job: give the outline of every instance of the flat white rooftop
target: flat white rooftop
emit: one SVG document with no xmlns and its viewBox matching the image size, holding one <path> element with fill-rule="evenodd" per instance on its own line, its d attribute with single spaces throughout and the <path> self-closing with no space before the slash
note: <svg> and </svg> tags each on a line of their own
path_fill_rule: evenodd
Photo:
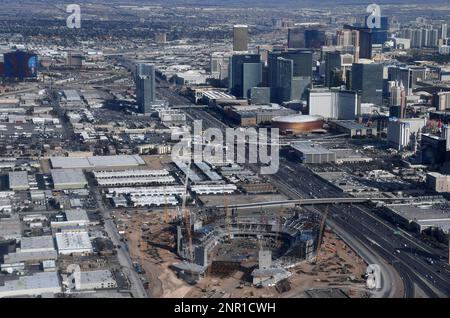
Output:
<svg viewBox="0 0 450 318">
<path fill-rule="evenodd" d="M 55 186 L 74 185 L 84 186 L 87 185 L 87 181 L 85 176 L 82 170 L 80 169 L 52 169 L 51 172 L 52 178 L 55 185 Z"/>
<path fill-rule="evenodd" d="M 22 276 L 17 279 L 5 281 L 4 286 L 0 286 L 0 297 L 8 297 L 24 295 L 40 295 L 43 293 L 56 293 L 61 292 L 61 288 L 59 278 L 57 272 L 44 272 L 42 273 L 37 273 L 33 275 L 29 276 Z"/>
<path fill-rule="evenodd" d="M 144 161 L 140 156 L 136 155 L 120 155 L 116 156 L 99 156 L 81 157 L 77 158 L 73 157 L 52 157 L 50 160 L 53 168 L 70 168 L 93 169 L 97 168 L 99 169 L 103 168 L 126 167 L 131 167 L 136 166 L 145 165 Z"/>
<path fill-rule="evenodd" d="M 15 190 L 13 189 L 22 188 L 29 188 L 28 175 L 29 174 L 25 171 L 15 171 L 9 173 L 9 181 L 10 189 Z"/>
<path fill-rule="evenodd" d="M 21 240 L 21 250 L 22 252 L 31 251 L 35 251 L 54 250 L 54 241 L 52 236 L 36 236 L 32 237 L 22 237 Z"/>
<path fill-rule="evenodd" d="M 68 222 L 89 222 L 89 218 L 87 214 L 86 210 L 82 209 L 75 209 L 71 210 L 66 210 L 65 212 L 66 218 Z"/>
<path fill-rule="evenodd" d="M 80 232 L 65 232 L 56 234 L 56 239 L 58 251 L 61 254 L 79 253 L 90 252 L 92 251 L 92 245 L 88 234 L 85 230 Z"/>
</svg>

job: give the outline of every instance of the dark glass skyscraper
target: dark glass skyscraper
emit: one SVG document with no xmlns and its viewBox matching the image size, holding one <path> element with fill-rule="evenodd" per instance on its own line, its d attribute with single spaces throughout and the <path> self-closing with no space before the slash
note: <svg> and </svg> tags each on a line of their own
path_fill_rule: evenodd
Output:
<svg viewBox="0 0 450 318">
<path fill-rule="evenodd" d="M 320 48 L 326 44 L 326 38 L 325 33 L 323 30 L 313 29 L 306 29 L 304 34 L 305 40 L 305 47 L 308 48 Z"/>
<path fill-rule="evenodd" d="M 288 48 L 292 49 L 292 48 L 296 49 L 297 48 L 304 48 L 305 46 L 305 42 L 304 29 L 302 28 L 289 28 L 288 31 Z"/>
<path fill-rule="evenodd" d="M 262 65 L 259 54 L 238 54 L 230 56 L 229 73 L 229 87 L 230 93 L 240 98 L 249 98 L 249 90 L 253 87 L 258 86 L 262 81 Z"/>
<path fill-rule="evenodd" d="M 135 82 L 136 80 L 136 93 L 138 109 L 139 112 L 145 114 L 150 113 L 151 107 L 155 101 L 155 69 L 153 65 L 145 64 L 137 64 L 136 67 Z"/>
<path fill-rule="evenodd" d="M 368 64 L 362 63 L 354 63 L 352 67 L 351 89 L 359 93 L 361 97 L 361 103 L 372 103 L 378 105 L 382 105 L 383 99 L 383 65 L 378 63 L 372 63 Z"/>
<path fill-rule="evenodd" d="M 268 83 L 271 88 L 271 97 L 273 102 L 281 103 L 288 101 L 301 99 L 305 89 L 311 84 L 313 58 L 312 57 L 312 51 L 308 50 L 290 50 L 288 51 L 276 51 L 269 54 L 268 65 Z"/>
<path fill-rule="evenodd" d="M 359 31 L 359 58 L 370 59 L 372 58 L 372 29 L 365 27 L 367 26 L 362 26 L 344 25 L 344 29 L 349 30 L 354 30 Z"/>
<path fill-rule="evenodd" d="M 328 87 L 332 87 L 340 85 L 334 80 L 336 75 L 341 68 L 341 57 L 340 52 L 336 51 L 332 51 L 334 52 L 326 52 L 325 55 L 325 85 Z"/>
</svg>

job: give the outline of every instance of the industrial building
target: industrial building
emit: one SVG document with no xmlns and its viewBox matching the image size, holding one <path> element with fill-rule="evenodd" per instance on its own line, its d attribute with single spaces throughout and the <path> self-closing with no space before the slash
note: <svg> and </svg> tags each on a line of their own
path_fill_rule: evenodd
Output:
<svg viewBox="0 0 450 318">
<path fill-rule="evenodd" d="M 20 252 L 24 253 L 29 252 L 42 252 L 53 251 L 55 250 L 54 241 L 52 236 L 36 236 L 34 237 L 22 237 L 21 239 Z"/>
<path fill-rule="evenodd" d="M 138 155 L 119 155 L 115 156 L 101 156 L 79 157 L 51 157 L 50 160 L 51 164 L 54 169 L 62 168 L 76 168 L 89 170 L 98 169 L 105 169 L 130 168 L 145 165 L 145 161 Z"/>
<path fill-rule="evenodd" d="M 9 218 L 0 218 L 0 238 L 2 238 L 5 240 L 18 240 L 22 235 L 22 230 L 23 228 L 22 223 L 18 217 L 19 216 L 13 216 Z"/>
<path fill-rule="evenodd" d="M 87 271 L 75 272 L 68 276 L 68 288 L 78 291 L 91 290 L 108 289 L 112 289 L 117 288 L 117 283 L 114 278 L 110 270 L 96 270 L 92 271 Z"/>
<path fill-rule="evenodd" d="M 51 227 L 54 228 L 72 227 L 88 225 L 90 222 L 89 218 L 85 209 L 74 209 L 72 210 L 67 210 L 65 211 L 61 214 L 56 215 L 56 221 L 52 221 L 51 223 Z"/>
<path fill-rule="evenodd" d="M 68 232 L 56 233 L 55 237 L 56 237 L 57 248 L 59 254 L 67 255 L 76 254 L 80 254 L 84 255 L 93 253 L 93 248 L 90 240 L 89 235 L 86 231 L 82 231 L 78 232 Z"/>
<path fill-rule="evenodd" d="M 446 202 L 438 203 L 426 202 L 422 202 L 417 204 L 395 204 L 387 205 L 384 212 L 394 222 L 409 230 L 419 233 L 426 231 L 438 231 L 442 235 L 448 236 L 450 227 L 450 210 Z"/>
<path fill-rule="evenodd" d="M 231 184 L 224 184 L 222 185 L 195 185 L 191 186 L 191 191 L 195 193 L 200 195 L 205 194 L 231 194 L 236 191 L 237 191 L 237 187 L 235 185 Z"/>
<path fill-rule="evenodd" d="M 137 207 L 162 206 L 174 206 L 178 205 L 179 201 L 178 200 L 175 196 L 167 195 L 169 196 L 159 197 L 152 196 L 142 197 L 132 197 L 131 200 L 132 206 Z"/>
<path fill-rule="evenodd" d="M 51 294 L 53 295 L 61 292 L 62 291 L 59 278 L 57 272 L 44 272 L 40 273 L 36 273 L 32 275 L 28 276 L 21 276 L 15 279 L 5 281 L 4 285 L 0 285 L 0 298 L 8 297 L 29 296 L 41 296 L 44 294 Z"/>
<path fill-rule="evenodd" d="M 14 191 L 22 191 L 29 190 L 30 188 L 27 171 L 14 171 L 9 173 L 9 188 Z"/>
<path fill-rule="evenodd" d="M 292 149 L 296 152 L 302 162 L 308 164 L 316 164 L 327 163 L 336 161 L 336 153 L 330 150 L 329 150 L 322 146 L 309 141 L 300 141 L 298 142 L 294 142 L 290 145 Z"/>
<path fill-rule="evenodd" d="M 134 170 L 112 171 L 94 171 L 93 173 L 99 186 L 104 187 L 118 187 L 123 186 L 127 187 L 134 186 L 155 185 L 168 184 L 173 184 L 175 180 L 169 173 L 167 170 L 163 169 L 161 170 Z"/>
<path fill-rule="evenodd" d="M 86 177 L 81 169 L 77 168 L 78 169 L 51 169 L 51 173 L 55 190 L 59 190 L 78 189 L 85 188 L 88 184 Z"/>
</svg>

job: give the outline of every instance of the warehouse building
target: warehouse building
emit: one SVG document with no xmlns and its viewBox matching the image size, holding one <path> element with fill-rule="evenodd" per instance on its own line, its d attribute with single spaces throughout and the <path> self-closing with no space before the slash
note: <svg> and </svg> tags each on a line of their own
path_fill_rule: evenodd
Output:
<svg viewBox="0 0 450 318">
<path fill-rule="evenodd" d="M 69 288 L 77 291 L 88 290 L 111 289 L 117 288 L 117 284 L 110 270 L 96 270 L 94 271 L 85 271 L 77 273 L 72 273 L 68 278 L 69 285 L 68 283 Z"/>
<path fill-rule="evenodd" d="M 28 276 L 22 276 L 17 279 L 5 281 L 4 285 L 0 285 L 0 298 L 7 297 L 30 296 L 41 296 L 44 294 L 54 294 L 62 292 L 59 278 L 57 272 L 43 272 Z"/>
<path fill-rule="evenodd" d="M 158 206 L 174 206 L 178 204 L 178 200 L 176 197 L 172 196 L 151 196 L 149 197 L 133 197 L 132 196 L 131 201 L 134 207 Z"/>
<path fill-rule="evenodd" d="M 54 228 L 70 227 L 77 226 L 85 226 L 89 224 L 90 222 L 89 218 L 85 209 L 74 209 L 72 210 L 66 210 L 63 214 L 57 215 L 57 220 L 51 222 L 51 227 Z"/>
<path fill-rule="evenodd" d="M 129 168 L 141 166 L 145 165 L 145 161 L 138 155 L 119 155 L 115 156 L 100 156 L 78 157 L 52 157 L 50 160 L 52 167 L 56 169 L 59 168 L 76 168 L 89 170 L 98 169 Z"/>
<path fill-rule="evenodd" d="M 7 240 L 17 240 L 21 238 L 22 232 L 22 223 L 19 218 L 16 215 L 15 217 L 7 218 L 0 218 L 0 239 Z"/>
<path fill-rule="evenodd" d="M 28 252 L 18 251 L 4 255 L 4 264 L 14 264 L 26 262 L 37 262 L 47 260 L 57 260 L 57 251 L 55 250 L 47 251 L 30 251 Z"/>
<path fill-rule="evenodd" d="M 55 250 L 54 241 L 52 236 L 37 236 L 33 237 L 22 237 L 21 241 L 21 245 L 20 252 L 42 252 L 53 251 Z"/>
<path fill-rule="evenodd" d="M 291 143 L 291 147 L 297 154 L 303 163 L 316 164 L 335 162 L 336 160 L 336 153 L 318 144 L 313 143 L 308 141 L 302 141 L 300 142 L 295 142 Z"/>
<path fill-rule="evenodd" d="M 158 185 L 165 184 L 171 184 L 175 182 L 175 179 L 171 176 L 167 170 L 164 169 L 160 170 L 135 170 L 113 171 L 93 171 L 94 175 L 99 186 L 104 187 L 119 187 L 124 186 L 128 187 L 133 186 Z"/>
<path fill-rule="evenodd" d="M 93 248 L 88 233 L 85 231 L 78 232 L 70 232 L 56 233 L 56 238 L 58 253 L 63 255 L 80 254 L 84 255 L 93 253 Z"/>
<path fill-rule="evenodd" d="M 194 185 L 191 187 L 191 191 L 197 194 L 222 194 L 226 193 L 227 194 L 231 194 L 237 190 L 236 186 L 232 184 L 226 184 L 222 185 Z"/>
<path fill-rule="evenodd" d="M 51 169 L 51 173 L 55 190 L 59 190 L 78 189 L 85 188 L 88 184 L 87 180 L 82 170 L 78 168 L 79 169 Z"/>
<path fill-rule="evenodd" d="M 28 177 L 28 173 L 25 171 L 15 171 L 9 173 L 9 188 L 14 191 L 24 191 L 29 190 L 30 186 L 29 187 Z"/>
<path fill-rule="evenodd" d="M 423 202 L 419 204 L 395 204 L 389 205 L 385 208 L 385 212 L 390 219 L 394 222 L 409 230 L 421 233 L 427 230 L 435 230 L 447 236 L 449 235 L 450 225 L 450 210 L 447 203 L 445 202 L 441 204 L 433 203 L 435 204 Z"/>
<path fill-rule="evenodd" d="M 185 192 L 184 186 L 167 186 L 163 187 L 141 188 L 132 188 L 128 187 L 122 188 L 110 188 L 106 190 L 109 195 L 128 195 L 132 197 L 149 196 L 162 196 L 169 195 L 182 196 Z"/>
</svg>

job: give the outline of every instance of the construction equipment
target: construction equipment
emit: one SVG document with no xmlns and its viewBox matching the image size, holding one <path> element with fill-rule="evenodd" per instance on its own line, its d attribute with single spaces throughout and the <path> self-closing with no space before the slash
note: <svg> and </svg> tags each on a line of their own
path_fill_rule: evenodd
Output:
<svg viewBox="0 0 450 318">
<path fill-rule="evenodd" d="M 163 217 L 163 221 L 166 225 L 169 221 L 168 209 L 167 202 L 167 197 L 165 194 L 164 198 L 165 202 L 164 207 Z M 166 190 L 165 193 L 167 193 Z"/>
<path fill-rule="evenodd" d="M 189 260 L 192 264 L 193 260 L 193 247 L 192 243 L 191 222 L 191 217 L 190 210 L 186 208 L 186 204 L 188 192 L 188 188 L 189 174 L 191 167 L 191 161 L 189 161 L 189 163 L 187 167 L 186 176 L 184 186 L 184 192 L 182 200 L 182 205 L 179 216 L 180 220 L 184 220 L 185 225 L 188 238 L 189 249 L 188 253 L 189 257 Z"/>
<path fill-rule="evenodd" d="M 317 248 L 315 258 L 313 262 L 315 264 L 317 264 L 319 260 L 319 254 L 322 243 L 326 221 L 329 211 L 329 206 L 328 204 L 323 214 L 319 232 L 318 240 L 317 244 Z"/>
<path fill-rule="evenodd" d="M 279 209 L 277 215 L 277 221 L 276 219 L 277 225 L 277 247 L 280 247 L 282 244 L 282 238 L 283 220 L 284 209 L 283 207 Z"/>
<path fill-rule="evenodd" d="M 224 195 L 224 205 L 225 219 L 225 223 L 226 229 L 228 236 L 228 240 L 230 243 L 231 239 L 231 217 L 230 212 L 228 206 L 228 197 L 227 199 L 225 192 Z"/>
</svg>

